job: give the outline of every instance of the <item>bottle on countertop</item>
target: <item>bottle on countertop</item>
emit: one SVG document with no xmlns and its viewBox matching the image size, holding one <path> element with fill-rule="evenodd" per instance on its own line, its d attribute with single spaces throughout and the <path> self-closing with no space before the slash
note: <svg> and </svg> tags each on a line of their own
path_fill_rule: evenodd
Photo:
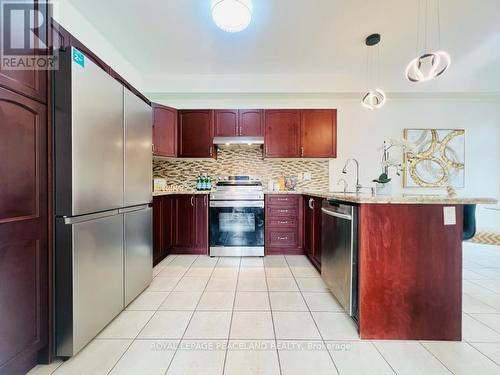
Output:
<svg viewBox="0 0 500 375">
<path fill-rule="evenodd" d="M 202 177 L 200 172 L 199 174 L 196 181 L 196 189 L 198 190 L 202 190 Z"/>
<path fill-rule="evenodd" d="M 212 181 L 210 176 L 206 177 L 208 178 L 207 185 L 207 190 L 211 190 L 212 188 Z"/>
</svg>

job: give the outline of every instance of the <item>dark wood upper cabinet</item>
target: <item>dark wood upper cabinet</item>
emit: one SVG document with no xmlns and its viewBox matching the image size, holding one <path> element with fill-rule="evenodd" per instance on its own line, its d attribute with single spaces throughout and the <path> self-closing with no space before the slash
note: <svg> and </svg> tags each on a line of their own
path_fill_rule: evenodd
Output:
<svg viewBox="0 0 500 375">
<path fill-rule="evenodd" d="M 43 103 L 47 103 L 47 70 L 34 70 L 30 69 L 24 70 L 7 70 L 0 67 L 0 86 L 4 87 L 28 97 Z M 24 29 L 21 27 L 14 27 L 11 37 L 22 41 L 24 37 Z M 46 4 L 39 4 L 35 1 L 25 1 L 25 3 L 35 3 L 35 9 L 40 9 L 46 16 L 47 10 L 41 7 L 46 7 Z M 34 50 L 41 47 L 38 40 L 34 39 Z M 36 34 L 43 30 L 47 31 L 48 27 L 43 28 L 36 28 L 34 32 Z M 42 40 L 48 40 L 45 36 Z M 2 27 L 5 27 L 2 23 Z"/>
<path fill-rule="evenodd" d="M 37 352 L 48 344 L 48 251 L 47 238 L 48 230 L 47 121 L 46 106 L 34 100 L 0 87 L 0 149 L 5 156 L 0 164 L 0 330 L 0 374 L 23 374 L 36 364 Z"/>
<path fill-rule="evenodd" d="M 310 109 L 301 111 L 301 156 L 313 158 L 332 158 L 336 157 L 336 109 Z"/>
<path fill-rule="evenodd" d="M 281 157 L 285 158 L 296 157 L 300 157 L 300 110 L 283 110 L 265 110 L 265 157 Z"/>
<path fill-rule="evenodd" d="M 238 110 L 214 110 L 214 136 L 235 136 L 239 135 L 239 119 Z"/>
<path fill-rule="evenodd" d="M 178 114 L 179 143 L 178 154 L 179 157 L 208 158 L 214 157 L 215 154 L 213 142 L 213 134 L 214 112 L 213 110 L 180 110 Z"/>
<path fill-rule="evenodd" d="M 168 157 L 177 157 L 177 110 L 172 108 L 157 104 L 153 104 L 153 151 L 154 155 Z"/>
<path fill-rule="evenodd" d="M 263 110 L 253 109 L 247 109 L 243 110 L 239 110 L 239 136 L 249 136 L 253 137 L 258 136 L 264 136 L 263 127 Z"/>
</svg>

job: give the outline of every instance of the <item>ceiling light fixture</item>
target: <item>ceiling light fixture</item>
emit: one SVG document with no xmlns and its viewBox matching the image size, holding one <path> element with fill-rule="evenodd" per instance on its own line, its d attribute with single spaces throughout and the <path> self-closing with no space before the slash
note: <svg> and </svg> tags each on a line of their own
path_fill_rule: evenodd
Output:
<svg viewBox="0 0 500 375">
<path fill-rule="evenodd" d="M 374 89 L 370 89 L 362 98 L 361 103 L 364 107 L 371 110 L 381 108 L 385 104 L 386 100 L 386 95 L 384 91 L 378 87 Z M 381 38 L 380 34 L 377 33 L 369 35 L 365 40 L 365 43 L 367 47 L 377 46 L 377 79 L 376 77 L 377 83 L 373 86 L 378 86 L 378 82 L 380 79 L 380 47 L 379 45 Z M 373 84 L 373 53 L 372 48 L 367 48 L 367 78 L 370 84 Z"/>
<path fill-rule="evenodd" d="M 418 6 L 417 27 L 417 38 L 416 53 L 417 57 L 411 61 L 406 68 L 405 73 L 406 78 L 411 82 L 423 82 L 431 80 L 440 76 L 451 66 L 451 56 L 440 48 L 441 44 L 440 7 L 440 0 L 431 0 L 436 2 L 436 25 L 437 31 L 436 35 L 437 39 L 437 51 L 433 52 L 426 52 L 428 47 L 427 45 L 428 41 L 429 0 L 425 0 L 424 19 L 424 23 L 423 30 L 424 34 L 423 41 L 423 48 L 420 50 L 420 30 L 421 0 L 419 0 Z M 420 54 L 419 51 L 425 51 Z"/>
<path fill-rule="evenodd" d="M 252 0 L 212 0 L 211 7 L 212 17 L 216 25 L 221 29 L 227 32 L 239 32 L 246 28 L 251 23 L 253 9 L 252 6 Z"/>
</svg>

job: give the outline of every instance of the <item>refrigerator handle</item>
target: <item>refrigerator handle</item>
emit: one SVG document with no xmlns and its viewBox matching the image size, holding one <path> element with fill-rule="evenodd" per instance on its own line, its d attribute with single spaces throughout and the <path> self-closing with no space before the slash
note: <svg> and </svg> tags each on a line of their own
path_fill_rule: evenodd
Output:
<svg viewBox="0 0 500 375">
<path fill-rule="evenodd" d="M 64 221 L 64 224 L 70 225 L 85 222 L 102 218 L 114 216 L 119 214 L 119 210 L 111 210 L 107 211 L 95 213 L 77 216 L 69 217 L 65 216 L 63 217 Z"/>
<path fill-rule="evenodd" d="M 145 204 L 131 207 L 121 208 L 117 211 L 122 214 L 139 211 L 142 210 L 149 208 L 149 206 L 148 204 Z"/>
</svg>

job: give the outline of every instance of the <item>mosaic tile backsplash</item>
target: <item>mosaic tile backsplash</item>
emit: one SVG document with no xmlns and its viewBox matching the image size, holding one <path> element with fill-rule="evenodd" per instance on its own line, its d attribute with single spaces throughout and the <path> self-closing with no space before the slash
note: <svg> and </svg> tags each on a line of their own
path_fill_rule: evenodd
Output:
<svg viewBox="0 0 500 375">
<path fill-rule="evenodd" d="M 305 173 L 311 173 L 311 181 L 298 181 L 296 189 L 321 190 L 328 190 L 329 184 L 329 164 L 327 160 L 305 160 L 295 159 L 281 160 L 263 159 L 262 148 L 257 146 L 219 146 L 217 153 L 217 160 L 162 159 L 154 157 L 153 166 L 153 176 L 166 178 L 169 185 L 178 185 L 187 190 L 195 189 L 195 180 L 199 173 L 206 173 L 215 180 L 218 176 L 239 175 L 249 175 L 255 178 L 259 178 L 263 181 L 264 189 L 267 189 L 269 179 L 277 179 L 281 176 L 295 176 Z"/>
</svg>

